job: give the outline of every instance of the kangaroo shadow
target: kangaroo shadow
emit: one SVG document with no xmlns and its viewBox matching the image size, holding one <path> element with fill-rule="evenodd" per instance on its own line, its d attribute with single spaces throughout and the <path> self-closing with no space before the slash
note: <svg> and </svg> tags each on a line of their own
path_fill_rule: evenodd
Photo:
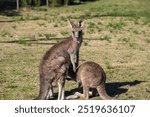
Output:
<svg viewBox="0 0 150 117">
<path fill-rule="evenodd" d="M 131 86 L 135 86 L 142 83 L 143 82 L 147 82 L 145 81 L 141 81 L 135 80 L 131 82 L 120 82 L 106 83 L 106 90 L 109 96 L 117 96 L 123 93 L 125 93 L 129 90 L 126 88 L 122 88 L 122 86 L 126 86 L 127 85 Z M 73 95 L 75 92 L 79 92 L 83 93 L 83 87 L 79 87 L 81 88 L 76 88 L 72 89 L 69 91 L 65 91 L 65 96 Z M 54 97 L 50 99 L 54 100 L 57 99 L 58 95 L 58 93 L 54 93 Z"/>
<path fill-rule="evenodd" d="M 127 85 L 131 86 L 135 86 L 142 83 L 142 82 L 146 82 L 145 81 L 141 81 L 135 80 L 131 82 L 121 82 L 107 83 L 106 85 L 106 89 L 107 93 L 111 96 L 114 96 L 119 95 L 123 93 L 125 93 L 129 90 L 126 88 L 122 88 L 122 86 L 126 86 Z"/>
<path fill-rule="evenodd" d="M 125 93 L 129 90 L 126 88 L 122 88 L 122 86 L 126 86 L 127 85 L 131 86 L 135 86 L 142 83 L 142 82 L 146 82 L 145 81 L 141 81 L 135 80 L 131 82 L 120 82 L 106 83 L 106 90 L 109 96 L 117 96 L 123 93 Z M 72 91 L 68 91 L 64 92 L 66 93 L 66 96 L 68 96 L 75 93 L 76 92 L 84 92 L 81 90 L 83 90 L 81 86 L 80 88 L 76 88 L 71 90 Z"/>
</svg>

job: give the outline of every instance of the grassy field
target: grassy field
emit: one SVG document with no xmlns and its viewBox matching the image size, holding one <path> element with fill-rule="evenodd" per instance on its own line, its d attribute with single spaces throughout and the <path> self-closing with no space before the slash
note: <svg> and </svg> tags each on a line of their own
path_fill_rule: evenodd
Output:
<svg viewBox="0 0 150 117">
<path fill-rule="evenodd" d="M 106 72 L 107 78 L 107 90 L 109 95 L 116 96 L 120 99 L 130 100 L 137 99 L 150 99 L 150 11 L 150 0 L 98 0 L 100 1 L 66 7 L 52 8 L 40 7 L 32 9 L 24 9 L 18 14 L 14 11 L 4 11 L 0 13 L 0 99 L 33 99 L 38 95 L 39 87 L 39 76 L 38 69 L 39 63 L 44 53 L 54 44 L 62 41 L 62 38 L 69 36 L 69 28 L 66 17 L 71 16 L 73 21 L 77 21 L 80 17 L 85 20 L 84 35 L 84 41 L 81 50 L 80 63 L 87 61 L 93 61 L 99 63 L 103 67 Z M 71 94 L 77 88 L 77 84 L 71 81 L 67 81 L 65 86 L 66 90 L 66 94 Z M 91 99 L 101 99 L 99 96 L 90 98 Z M 58 92 L 57 87 L 54 92 Z"/>
</svg>

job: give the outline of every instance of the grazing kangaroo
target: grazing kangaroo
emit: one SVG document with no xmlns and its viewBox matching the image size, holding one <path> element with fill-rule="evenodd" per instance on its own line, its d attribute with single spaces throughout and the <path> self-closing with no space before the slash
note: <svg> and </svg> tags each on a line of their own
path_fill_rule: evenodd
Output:
<svg viewBox="0 0 150 117">
<path fill-rule="evenodd" d="M 78 92 L 76 92 L 74 96 L 68 96 L 67 99 L 72 98 L 83 97 L 81 98 L 89 99 L 89 90 L 90 88 L 94 88 L 94 89 L 96 88 L 99 94 L 102 99 L 115 99 L 115 98 L 108 96 L 105 89 L 106 74 L 105 73 L 101 66 L 96 63 L 92 62 L 86 62 L 82 64 L 77 68 L 77 71 L 75 75 L 75 73 L 71 73 L 69 74 L 73 74 L 69 76 L 76 77 L 76 79 L 74 78 L 73 79 L 77 81 L 81 86 L 82 83 L 83 89 L 83 94 L 82 94 Z M 92 96 L 93 94 L 95 92 L 92 92 Z"/>
<path fill-rule="evenodd" d="M 75 60 L 75 55 L 80 52 L 78 52 L 82 42 L 82 28 L 84 24 L 84 22 L 83 21 L 79 21 L 78 24 L 75 24 L 70 21 L 70 18 L 68 21 L 71 28 L 71 36 L 69 37 L 64 41 L 60 43 L 56 44 L 47 51 L 44 56 L 41 62 L 39 67 L 40 79 L 40 87 L 39 96 L 35 99 L 42 99 L 40 100 L 47 99 L 48 99 L 53 96 L 53 87 L 57 85 L 58 85 L 59 89 L 58 100 L 61 100 L 65 98 L 64 93 L 65 92 L 64 87 L 65 83 L 65 79 L 67 76 L 68 71 L 69 67 L 71 64 L 72 63 L 74 73 L 76 71 Z"/>
</svg>

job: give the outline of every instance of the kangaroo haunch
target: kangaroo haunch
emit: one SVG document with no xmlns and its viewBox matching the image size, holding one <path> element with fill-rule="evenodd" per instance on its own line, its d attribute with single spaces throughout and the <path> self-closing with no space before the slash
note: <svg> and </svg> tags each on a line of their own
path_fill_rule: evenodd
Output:
<svg viewBox="0 0 150 117">
<path fill-rule="evenodd" d="M 74 98 L 81 97 L 87 99 L 89 99 L 89 90 L 90 88 L 97 89 L 97 90 L 99 94 L 102 99 L 116 99 L 107 95 L 109 94 L 106 93 L 105 84 L 106 79 L 106 75 L 104 71 L 100 65 L 96 63 L 92 62 L 86 62 L 82 64 L 77 68 L 77 70 L 76 74 L 72 73 L 70 74 L 74 74 L 70 76 L 75 77 L 77 78 L 75 80 L 81 85 L 82 83 L 83 89 L 83 94 L 82 94 L 78 92 L 76 92 L 74 96 L 67 97 L 68 99 L 70 98 Z M 93 90 L 92 95 L 95 93 L 95 90 Z"/>
</svg>

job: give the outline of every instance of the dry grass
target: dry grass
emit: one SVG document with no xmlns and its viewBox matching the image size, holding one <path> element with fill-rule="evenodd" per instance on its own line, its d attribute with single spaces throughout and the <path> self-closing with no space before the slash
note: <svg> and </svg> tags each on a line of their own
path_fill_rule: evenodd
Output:
<svg viewBox="0 0 150 117">
<path fill-rule="evenodd" d="M 20 12 L 20 16 L 15 16 L 9 17 L 4 15 L 0 15 L 0 86 L 0 99 L 33 99 L 38 95 L 39 85 L 38 66 L 43 54 L 54 44 L 60 41 L 59 39 L 52 40 L 55 38 L 63 38 L 69 34 L 69 27 L 66 21 L 67 16 L 72 16 L 73 21 L 77 21 L 78 18 L 82 18 L 85 20 L 84 37 L 84 41 L 81 50 L 80 64 L 86 61 L 94 61 L 100 64 L 106 72 L 107 76 L 107 90 L 110 95 L 118 95 L 118 99 L 150 99 L 150 61 L 150 15 L 146 11 L 150 10 L 146 5 L 150 3 L 148 0 L 144 0 L 142 3 L 137 0 L 127 0 L 122 2 L 122 0 L 103 0 L 85 4 L 84 5 L 56 8 L 51 8 L 46 11 L 41 11 L 39 7 L 35 10 L 27 9 Z M 77 84 L 75 82 L 67 81 L 66 86 L 67 93 L 70 93 L 70 90 L 77 88 Z M 98 96 L 90 99 L 100 99 Z M 55 90 L 57 93 L 58 89 Z"/>
</svg>

